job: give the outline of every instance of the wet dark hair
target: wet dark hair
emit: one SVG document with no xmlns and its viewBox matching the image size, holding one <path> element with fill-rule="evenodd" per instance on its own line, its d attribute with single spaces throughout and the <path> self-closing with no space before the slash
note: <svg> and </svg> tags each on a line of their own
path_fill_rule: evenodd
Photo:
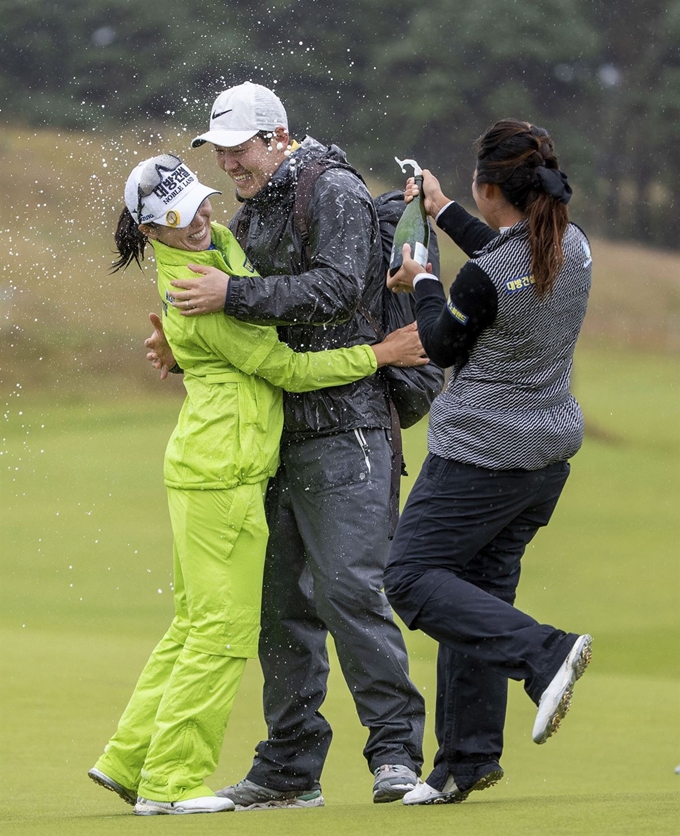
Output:
<svg viewBox="0 0 680 836">
<path fill-rule="evenodd" d="M 553 142 L 546 130 L 530 123 L 512 119 L 504 119 L 491 126 L 476 142 L 477 166 L 476 183 L 498 184 L 505 199 L 527 216 L 531 254 L 531 269 L 539 297 L 544 298 L 550 294 L 564 261 L 562 240 L 569 221 L 566 204 L 571 196 L 571 190 L 566 181 L 566 177 L 559 169 Z"/>
<path fill-rule="evenodd" d="M 117 250 L 120 256 L 113 264 L 110 273 L 126 268 L 134 260 L 141 269 L 141 263 L 144 259 L 144 251 L 148 240 L 147 236 L 139 230 L 138 225 L 126 206 L 121 213 L 114 236 Z M 156 226 L 151 223 L 147 226 Z"/>
</svg>

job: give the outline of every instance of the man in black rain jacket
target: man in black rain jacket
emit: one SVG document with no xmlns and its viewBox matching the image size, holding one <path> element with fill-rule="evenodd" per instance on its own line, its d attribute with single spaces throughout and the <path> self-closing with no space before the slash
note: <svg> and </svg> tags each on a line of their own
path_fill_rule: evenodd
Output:
<svg viewBox="0 0 680 836">
<path fill-rule="evenodd" d="M 345 386 L 301 394 L 284 393 L 285 418 L 280 469 L 268 488 L 267 509 L 270 536 L 265 573 L 259 656 L 264 674 L 264 708 L 269 737 L 257 745 L 255 761 L 245 780 L 219 791 L 243 809 L 290 806 L 323 806 L 320 777 L 333 732 L 320 711 L 326 694 L 328 673 L 327 632 L 332 634 L 342 670 L 362 724 L 370 730 L 364 753 L 374 777 L 373 797 L 376 802 L 397 800 L 415 785 L 422 766 L 423 700 L 409 677 L 406 648 L 383 592 L 383 573 L 389 550 L 391 457 L 390 413 L 384 380 L 378 374 Z M 308 136 L 299 144 L 290 141 L 285 110 L 277 96 L 259 85 L 247 83 L 223 92 L 214 103 L 209 131 L 194 140 L 194 147 L 207 142 L 214 144 L 218 165 L 233 179 L 242 206 L 230 225 L 261 277 L 228 276 L 206 267 L 196 281 L 179 283 L 174 304 L 188 316 L 220 310 L 243 321 L 277 325 L 282 339 L 298 352 L 376 342 L 375 331 L 357 308 L 360 302 L 379 321 L 382 310 L 382 250 L 375 209 L 369 192 L 336 146 L 327 148 Z M 316 179 L 309 199 L 306 243 L 293 213 L 298 171 L 324 156 L 334 163 Z"/>
</svg>

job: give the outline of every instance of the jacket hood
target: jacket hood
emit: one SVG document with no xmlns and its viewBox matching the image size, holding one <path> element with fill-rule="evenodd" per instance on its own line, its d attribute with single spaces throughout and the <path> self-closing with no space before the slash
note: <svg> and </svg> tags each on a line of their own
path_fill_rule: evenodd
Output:
<svg viewBox="0 0 680 836">
<path fill-rule="evenodd" d="M 321 157 L 325 157 L 344 164 L 348 163 L 345 152 L 338 146 L 332 143 L 330 146 L 325 146 L 311 137 L 307 136 L 296 150 L 286 162 L 291 163 L 295 159 L 297 165 L 302 167 L 310 161 Z"/>
</svg>

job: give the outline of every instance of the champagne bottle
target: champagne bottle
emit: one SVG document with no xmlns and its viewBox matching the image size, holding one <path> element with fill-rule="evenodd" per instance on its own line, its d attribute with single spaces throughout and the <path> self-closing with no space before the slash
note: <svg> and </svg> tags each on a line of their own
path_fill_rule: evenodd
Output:
<svg viewBox="0 0 680 836">
<path fill-rule="evenodd" d="M 413 166 L 415 181 L 419 189 L 419 194 L 408 203 L 395 229 L 389 269 L 390 276 L 394 275 L 400 268 L 403 262 L 402 251 L 404 244 L 409 244 L 411 248 L 411 257 L 425 268 L 428 261 L 428 251 L 430 230 L 424 206 L 422 170 L 416 161 L 411 159 L 401 160 L 395 157 L 396 162 L 400 165 L 402 172 L 406 173 L 405 165 Z"/>
</svg>

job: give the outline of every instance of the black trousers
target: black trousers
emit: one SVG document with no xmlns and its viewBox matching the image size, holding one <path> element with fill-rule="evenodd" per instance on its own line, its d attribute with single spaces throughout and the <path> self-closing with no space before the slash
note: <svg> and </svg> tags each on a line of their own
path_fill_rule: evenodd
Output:
<svg viewBox="0 0 680 836">
<path fill-rule="evenodd" d="M 406 646 L 383 591 L 383 572 L 389 553 L 391 446 L 385 429 L 365 429 L 281 443 L 281 467 L 268 489 L 266 506 L 270 535 L 265 566 L 259 655 L 264 677 L 263 703 L 269 738 L 260 742 L 248 779 L 274 790 L 308 790 L 318 787 L 333 731 L 321 711 L 326 696 L 329 667 L 326 645 L 329 632 L 333 637 L 341 669 L 352 695 L 360 721 L 369 730 L 364 755 L 371 771 L 384 764 L 404 764 L 420 774 L 425 717 L 424 700 L 409 677 Z"/>
<path fill-rule="evenodd" d="M 569 652 L 578 636 L 540 623 L 513 606 L 524 550 L 539 528 L 548 523 L 569 473 L 568 462 L 557 463 L 537 471 L 515 470 L 493 471 L 429 455 L 413 488 L 399 522 L 385 576 L 385 589 L 391 605 L 411 629 L 420 629 L 438 641 L 436 731 L 439 748 L 428 784 L 441 790 L 450 772 L 461 790 L 467 790 L 489 771 L 498 768 L 502 751 L 508 678 L 524 681 L 525 689 L 535 704 Z"/>
</svg>

